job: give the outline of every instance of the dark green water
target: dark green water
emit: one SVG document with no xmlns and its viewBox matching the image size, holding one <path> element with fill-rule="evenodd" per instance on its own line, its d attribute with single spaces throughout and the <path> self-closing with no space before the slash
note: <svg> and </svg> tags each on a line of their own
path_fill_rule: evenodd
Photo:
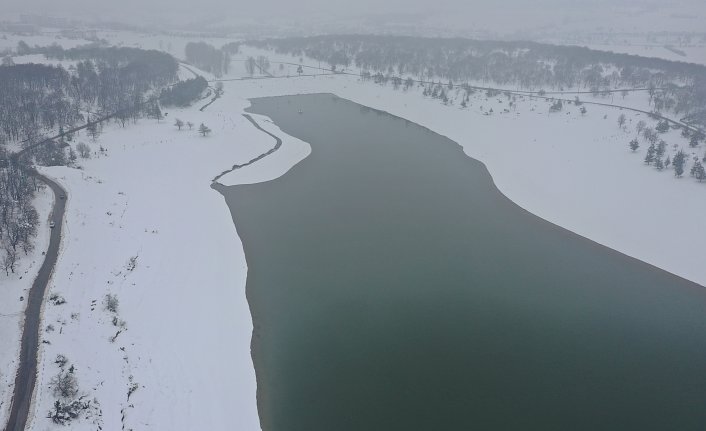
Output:
<svg viewBox="0 0 706 431">
<path fill-rule="evenodd" d="M 279 179 L 261 184 L 228 187 L 223 190 L 244 245 L 248 266 L 247 292 L 255 322 L 253 351 L 259 389 L 258 400 L 263 429 L 281 431 L 416 430 L 706 430 L 706 289 L 586 240 L 531 215 L 504 197 L 495 187 L 484 165 L 464 155 L 457 144 L 414 124 L 327 94 L 255 99 L 250 112 L 267 115 L 285 132 L 312 144 L 312 154 Z"/>
</svg>

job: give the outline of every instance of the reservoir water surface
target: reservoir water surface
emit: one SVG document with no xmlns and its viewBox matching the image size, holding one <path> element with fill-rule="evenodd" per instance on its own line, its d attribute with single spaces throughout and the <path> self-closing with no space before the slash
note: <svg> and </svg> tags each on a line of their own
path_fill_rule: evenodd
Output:
<svg viewBox="0 0 706 431">
<path fill-rule="evenodd" d="M 313 153 L 275 181 L 222 188 L 244 246 L 248 266 L 247 293 L 254 321 L 253 356 L 258 381 L 258 405 L 263 427 L 266 431 L 472 430 L 706 430 L 706 289 L 592 242 L 538 218 L 518 207 L 498 191 L 484 165 L 466 156 L 457 143 L 407 121 L 327 94 L 254 99 L 250 112 L 269 116 L 284 132 L 310 143 Z M 644 235 L 671 234 L 660 229 Z"/>
</svg>

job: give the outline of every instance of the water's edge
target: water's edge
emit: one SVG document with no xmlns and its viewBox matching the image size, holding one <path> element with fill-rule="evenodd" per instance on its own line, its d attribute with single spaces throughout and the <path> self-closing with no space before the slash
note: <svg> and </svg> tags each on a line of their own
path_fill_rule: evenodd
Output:
<svg viewBox="0 0 706 431">
<path fill-rule="evenodd" d="M 568 241 L 578 240 L 593 249 L 595 253 L 600 253 L 617 262 L 622 266 L 641 267 L 637 271 L 651 272 L 656 277 L 662 279 L 668 274 L 672 283 L 695 288 L 700 290 L 702 286 L 673 274 L 669 273 L 654 266 L 614 250 L 568 230 L 560 226 L 536 216 L 513 202 L 496 187 L 489 172 L 483 163 L 470 157 L 464 153 L 461 146 L 447 138 L 448 141 L 453 143 L 466 158 L 483 171 L 482 175 L 488 177 L 493 187 L 515 210 L 520 209 L 525 216 L 530 216 L 545 225 L 544 229 L 561 231 Z M 258 383 L 258 406 L 261 423 L 264 430 L 273 429 L 269 419 L 269 413 L 264 405 L 265 393 L 265 385 L 261 384 L 264 377 L 262 368 L 257 366 L 260 353 L 261 324 L 254 309 L 249 260 L 250 254 L 248 250 L 249 244 L 244 239 L 243 246 L 248 264 L 248 280 L 246 293 L 251 310 L 254 328 L 251 345 L 253 361 L 255 365 Z M 262 129 L 250 118 L 251 122 L 262 131 L 274 137 L 278 142 L 277 147 L 246 164 L 234 166 L 234 169 L 251 164 L 276 150 L 281 144 L 281 139 Z M 214 181 L 212 187 L 226 198 L 229 188 L 238 186 L 224 186 Z M 404 121 L 408 124 L 413 124 L 405 120 L 388 113 L 361 106 L 361 110 L 365 109 L 383 115 L 388 115 Z M 233 207 L 228 204 L 234 221 L 238 219 Z M 423 126 L 415 125 L 437 136 L 439 135 Z M 236 221 L 236 230 L 239 225 Z M 220 178 L 225 172 L 216 178 Z M 252 107 L 247 109 L 251 112 Z"/>
</svg>

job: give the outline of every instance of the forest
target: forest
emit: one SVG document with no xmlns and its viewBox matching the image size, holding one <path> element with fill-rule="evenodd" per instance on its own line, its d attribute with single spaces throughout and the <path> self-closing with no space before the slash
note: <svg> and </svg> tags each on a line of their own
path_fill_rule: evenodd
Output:
<svg viewBox="0 0 706 431">
<path fill-rule="evenodd" d="M 16 164 L 7 164 L 4 168 L 0 168 L 0 265 L 6 274 L 14 273 L 17 262 L 21 255 L 27 253 L 33 249 L 33 240 L 36 234 L 39 221 L 39 216 L 33 205 L 33 199 L 38 186 L 35 178 L 29 174 L 27 170 Z M 7 160 L 4 150 L 0 147 L 0 160 Z"/>
<path fill-rule="evenodd" d="M 125 121 L 129 118 L 139 116 L 139 109 L 147 99 L 147 94 L 152 88 L 164 86 L 176 80 L 178 64 L 170 55 L 155 51 L 147 51 L 131 48 L 104 48 L 90 46 L 66 50 L 56 47 L 35 49 L 50 58 L 76 60 L 76 65 L 67 70 L 61 67 L 41 64 L 24 64 L 0 66 L 0 143 L 7 141 L 21 141 L 30 144 L 40 138 L 42 131 L 67 130 L 77 124 L 88 121 L 91 115 L 99 117 L 108 113 L 119 113 L 118 119 Z"/>
<path fill-rule="evenodd" d="M 189 42 L 185 48 L 185 53 L 186 61 L 207 72 L 212 73 L 215 77 L 220 77 L 228 73 L 231 61 L 231 54 L 234 46 L 237 53 L 237 45 L 229 45 L 222 49 L 218 49 L 204 42 Z"/>
<path fill-rule="evenodd" d="M 60 165 L 73 163 L 77 159 L 76 150 L 83 155 L 82 143 L 75 143 L 76 151 L 70 144 L 74 139 L 70 131 L 76 127 L 88 124 L 87 135 L 95 139 L 100 132 L 99 119 L 112 118 L 124 126 L 128 120 L 135 120 L 145 115 L 154 115 L 160 108 L 151 93 L 176 81 L 178 64 L 174 58 L 164 53 L 131 48 L 106 48 L 95 46 L 87 46 L 64 50 L 56 46 L 45 48 L 30 48 L 25 44 L 20 44 L 17 51 L 39 53 L 49 58 L 75 60 L 75 64 L 68 68 L 43 64 L 14 64 L 8 62 L 0 67 L 0 262 L 6 273 L 13 272 L 21 252 L 28 252 L 32 247 L 32 239 L 36 233 L 38 217 L 32 202 L 38 184 L 29 167 L 32 157 L 39 165 Z M 7 147 L 8 143 L 18 144 L 24 151 L 12 155 Z M 61 137 L 55 140 L 46 140 L 45 135 Z"/>
<path fill-rule="evenodd" d="M 279 53 L 297 56 L 305 56 L 327 63 L 333 71 L 355 66 L 365 73 L 430 80 L 436 79 L 456 83 L 475 82 L 513 87 L 530 91 L 542 89 L 591 91 L 599 95 L 615 88 L 632 88 L 639 87 L 649 89 L 652 108 L 657 113 L 671 112 L 693 125 L 706 126 L 706 66 L 595 50 L 576 46 L 562 46 L 522 41 L 487 41 L 456 38 L 452 39 L 365 35 L 332 35 L 324 36 L 248 41 L 248 45 L 259 48 L 272 49 Z"/>
<path fill-rule="evenodd" d="M 190 105 L 194 101 L 198 99 L 208 86 L 207 80 L 200 76 L 185 81 L 181 81 L 170 87 L 163 90 L 160 96 L 160 101 L 163 106 L 177 106 L 182 107 Z"/>
</svg>

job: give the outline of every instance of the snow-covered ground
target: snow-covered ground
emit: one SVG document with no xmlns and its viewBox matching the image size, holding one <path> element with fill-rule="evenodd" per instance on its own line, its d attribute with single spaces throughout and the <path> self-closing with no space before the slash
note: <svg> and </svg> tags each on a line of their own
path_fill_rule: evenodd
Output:
<svg viewBox="0 0 706 431">
<path fill-rule="evenodd" d="M 24 319 L 24 312 L 29 289 L 44 259 L 43 253 L 47 250 L 50 235 L 48 221 L 53 202 L 53 194 L 48 187 L 42 186 L 37 193 L 35 199 L 35 207 L 38 211 L 40 223 L 38 229 L 38 234 L 34 242 L 35 248 L 26 256 L 21 253 L 15 272 L 8 275 L 0 272 L 0 339 L 3 343 L 0 347 L 0 424 L 4 424 L 8 417 L 10 404 L 15 381 L 15 376 L 19 358 L 21 329 Z"/>
<path fill-rule="evenodd" d="M 251 321 L 245 295 L 246 266 L 243 249 L 223 198 L 210 187 L 210 179 L 235 164 L 243 163 L 273 147 L 272 138 L 254 128 L 242 115 L 248 98 L 324 91 L 406 118 L 459 142 L 467 154 L 485 163 L 500 191 L 528 211 L 588 238 L 706 286 L 706 269 L 693 244 L 706 244 L 706 230 L 702 229 L 706 186 L 688 177 L 674 179 L 670 169 L 660 172 L 643 164 L 645 143 L 636 154 L 627 149 L 639 119 L 655 124 L 643 115 L 623 111 L 628 119 L 627 130 L 617 127 L 618 109 L 588 105 L 584 116 L 575 105 L 566 105 L 562 112 L 548 113 L 548 101 L 516 96 L 511 107 L 506 96 L 488 98 L 483 91 L 473 94 L 466 109 L 423 97 L 418 87 L 407 92 L 360 81 L 356 76 L 337 76 L 225 81 L 225 95 L 201 113 L 198 107 L 168 111 L 167 121 L 143 120 L 124 129 L 109 125 L 95 144 L 83 134 L 76 139 L 89 143 L 96 154 L 89 160 L 79 160 L 82 169 L 61 167 L 43 168 L 43 172 L 59 181 L 70 193 L 62 249 L 48 294 L 62 295 L 65 305 L 45 305 L 43 326 L 55 328 L 43 333 L 36 398 L 29 430 L 65 429 L 46 418 L 54 402 L 50 381 L 59 371 L 56 355 L 65 355 L 76 370 L 81 394 L 94 401 L 83 419 L 70 425 L 71 430 L 97 429 L 254 430 L 259 428 L 255 402 L 255 380 L 250 355 Z M 309 145 L 285 135 L 265 118 L 256 117 L 261 126 L 283 138 L 283 148 L 261 161 L 220 178 L 222 184 L 262 181 L 277 177 L 310 153 Z M 703 157 L 704 147 L 692 150 L 675 130 L 661 136 L 669 143 L 670 155 L 678 147 Z M 118 312 L 108 311 L 103 303 L 108 293 L 119 298 Z M 175 117 L 197 124 L 194 130 L 177 130 L 172 124 Z M 204 139 L 195 130 L 202 121 L 214 131 Z M 644 95 L 629 96 L 627 102 L 643 107 Z"/>
<path fill-rule="evenodd" d="M 69 198 L 61 253 L 49 292 L 62 295 L 67 303 L 59 306 L 47 305 L 44 314 L 45 324 L 54 324 L 56 331 L 45 333 L 42 347 L 38 392 L 31 429 L 44 430 L 53 426 L 46 416 L 54 401 L 49 380 L 60 371 L 55 362 L 57 355 L 64 354 L 75 367 L 81 393 L 100 404 L 89 411 L 90 417 L 72 425 L 70 429 L 121 429 L 142 428 L 180 430 L 207 429 L 258 429 L 254 375 L 250 355 L 251 320 L 244 292 L 246 269 L 242 248 L 223 198 L 210 187 L 210 179 L 235 163 L 247 161 L 272 146 L 272 138 L 255 129 L 239 114 L 248 103 L 240 98 L 231 98 L 229 104 L 215 105 L 203 114 L 195 107 L 185 110 L 169 110 L 170 121 L 157 123 L 149 119 L 121 130 L 117 125 L 106 128 L 98 143 L 90 143 L 96 154 L 90 160 L 80 160 L 83 170 L 63 167 L 43 168 L 43 172 L 57 179 L 68 190 Z M 172 124 L 175 117 L 198 124 L 205 122 L 214 132 L 204 139 L 195 130 L 177 130 Z M 120 300 L 117 314 L 107 311 L 103 300 L 110 293 Z M 127 399 L 128 390 L 135 383 L 138 389 Z M 100 155 L 99 145 L 107 149 L 107 155 Z"/>
</svg>

